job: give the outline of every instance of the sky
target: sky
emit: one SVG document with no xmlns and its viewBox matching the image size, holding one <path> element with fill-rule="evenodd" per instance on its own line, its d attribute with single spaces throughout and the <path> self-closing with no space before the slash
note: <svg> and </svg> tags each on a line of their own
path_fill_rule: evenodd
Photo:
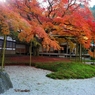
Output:
<svg viewBox="0 0 95 95">
<path fill-rule="evenodd" d="M 95 4 L 95 0 L 92 0 L 88 3 L 90 3 L 90 7 L 93 7 Z M 46 3 L 45 3 L 43 4 L 42 5 L 42 6 L 46 6 Z M 44 0 L 39 0 L 37 1 L 42 2 Z"/>
<path fill-rule="evenodd" d="M 95 5 L 95 0 L 91 0 L 90 5 L 90 7 L 94 7 L 92 6 Z M 0 0 L 0 1 L 4 1 L 5 2 L 7 0 Z M 41 1 L 43 0 L 40 0 Z M 39 1 L 39 0 L 38 0 L 38 1 Z"/>
<path fill-rule="evenodd" d="M 5 2 L 5 0 L 0 0 L 0 2 Z"/>
<path fill-rule="evenodd" d="M 95 0 L 91 0 L 90 5 L 92 8 L 94 4 L 95 6 Z"/>
</svg>

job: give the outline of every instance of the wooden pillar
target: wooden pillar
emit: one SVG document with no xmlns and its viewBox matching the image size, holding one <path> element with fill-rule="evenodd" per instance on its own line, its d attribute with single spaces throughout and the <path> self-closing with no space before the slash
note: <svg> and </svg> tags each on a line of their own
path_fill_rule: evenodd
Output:
<svg viewBox="0 0 95 95">
<path fill-rule="evenodd" d="M 68 54 L 68 41 L 67 43 L 66 54 Z M 67 58 L 67 55 L 66 56 Z"/>
</svg>

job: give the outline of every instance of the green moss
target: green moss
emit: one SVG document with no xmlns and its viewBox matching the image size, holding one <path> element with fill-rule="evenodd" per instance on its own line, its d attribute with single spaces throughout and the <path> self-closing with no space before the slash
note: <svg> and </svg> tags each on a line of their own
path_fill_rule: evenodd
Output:
<svg viewBox="0 0 95 95">
<path fill-rule="evenodd" d="M 37 67 L 44 69 L 50 70 L 54 72 L 46 75 L 46 76 L 54 79 L 81 79 L 90 78 L 95 76 L 95 66 L 85 64 L 72 62 L 73 63 L 66 63 L 58 62 L 60 63 L 56 62 L 58 63 L 48 63 L 44 64 L 46 63 L 41 64 L 40 62 L 40 64 L 36 64 L 36 68 Z"/>
</svg>

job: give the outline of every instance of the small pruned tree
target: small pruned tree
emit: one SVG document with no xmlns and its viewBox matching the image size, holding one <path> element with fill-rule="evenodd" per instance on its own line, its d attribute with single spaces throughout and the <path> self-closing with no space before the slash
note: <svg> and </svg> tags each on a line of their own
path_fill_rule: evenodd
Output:
<svg viewBox="0 0 95 95">
<path fill-rule="evenodd" d="M 21 18 L 20 15 L 7 8 L 4 4 L 0 4 L 0 35 L 3 36 L 4 36 L 3 48 L 1 49 L 3 49 L 2 54 L 2 59 L 1 68 L 3 71 L 4 65 L 5 54 L 6 46 L 6 37 L 9 36 L 10 36 L 10 31 L 17 32 L 19 30 L 23 30 L 24 32 L 32 30 L 31 29 L 31 28 L 28 23 L 28 22 Z"/>
</svg>

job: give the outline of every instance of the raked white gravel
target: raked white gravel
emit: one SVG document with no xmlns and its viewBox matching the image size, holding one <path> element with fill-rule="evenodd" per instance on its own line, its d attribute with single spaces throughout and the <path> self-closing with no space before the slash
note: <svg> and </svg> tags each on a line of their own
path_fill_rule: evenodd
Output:
<svg viewBox="0 0 95 95">
<path fill-rule="evenodd" d="M 94 78 L 86 79 L 77 79 L 61 80 L 57 80 L 51 79 L 47 77 L 46 78 L 46 74 L 51 73 L 51 71 L 44 70 L 42 69 L 38 69 L 33 67 L 23 66 L 6 66 L 5 69 L 9 75 L 11 80 L 13 84 L 13 88 L 0 95 L 95 95 L 95 76 Z M 20 90 L 23 91 L 25 92 L 20 92 Z M 17 92 L 15 91 L 16 89 L 17 91 Z M 24 91 L 27 90 L 26 92 Z M 30 92 L 27 92 L 28 91 Z"/>
</svg>

